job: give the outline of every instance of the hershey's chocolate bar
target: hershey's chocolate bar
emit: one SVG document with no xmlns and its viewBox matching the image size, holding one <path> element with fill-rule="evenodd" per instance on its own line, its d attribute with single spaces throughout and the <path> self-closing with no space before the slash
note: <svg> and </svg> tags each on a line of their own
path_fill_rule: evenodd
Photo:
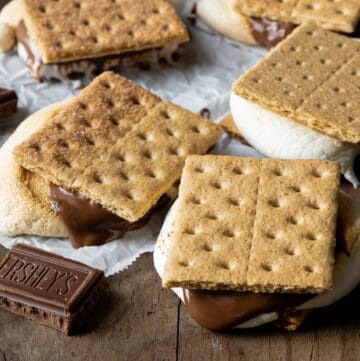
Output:
<svg viewBox="0 0 360 361">
<path fill-rule="evenodd" d="M 17 110 L 17 105 L 18 99 L 17 95 L 15 91 L 2 88 L 0 88 L 0 117 L 5 117 L 10 115 L 16 112 Z"/>
<path fill-rule="evenodd" d="M 95 306 L 107 284 L 103 272 L 74 261 L 25 245 L 18 245 L 14 246 L 6 255 L 0 264 L 0 307 L 9 311 L 33 320 L 43 325 L 51 327 L 67 334 L 71 334 L 78 330 Z"/>
</svg>

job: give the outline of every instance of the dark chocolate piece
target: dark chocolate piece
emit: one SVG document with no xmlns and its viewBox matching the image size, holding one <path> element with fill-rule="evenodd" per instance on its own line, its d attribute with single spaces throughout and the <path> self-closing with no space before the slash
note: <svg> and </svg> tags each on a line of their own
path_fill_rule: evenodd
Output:
<svg viewBox="0 0 360 361">
<path fill-rule="evenodd" d="M 223 331 L 229 329 L 261 314 L 273 312 L 283 312 L 301 304 L 315 296 L 306 294 L 283 294 L 275 293 L 271 294 L 246 292 L 220 291 L 194 290 L 184 289 L 184 301 L 187 309 L 191 317 L 201 325 L 211 330 L 218 331 Z"/>
<path fill-rule="evenodd" d="M 5 117 L 10 115 L 17 112 L 17 106 L 18 98 L 16 92 L 13 90 L 9 90 L 4 88 L 0 88 L 0 117 Z"/>
<path fill-rule="evenodd" d="M 84 246 L 89 246 L 100 245 L 115 239 L 121 238 L 127 231 L 138 229 L 146 225 L 155 211 L 161 208 L 170 202 L 169 197 L 165 194 L 161 197 L 155 206 L 142 218 L 135 222 L 129 222 L 108 211 L 100 205 L 77 193 L 52 184 L 50 184 L 50 199 L 51 207 L 60 218 L 68 232 L 74 249 Z"/>
<path fill-rule="evenodd" d="M 275 21 L 265 18 L 248 17 L 248 18 L 252 33 L 256 41 L 261 45 L 265 46 L 269 49 L 273 48 L 280 42 L 286 38 L 296 27 L 296 25 L 290 22 Z"/>
<path fill-rule="evenodd" d="M 0 307 L 44 325 L 60 331 L 68 335 L 78 331 L 98 301 L 107 285 L 103 272 L 74 261 L 25 245 L 19 245 L 14 246 L 5 256 L 0 263 Z"/>
</svg>

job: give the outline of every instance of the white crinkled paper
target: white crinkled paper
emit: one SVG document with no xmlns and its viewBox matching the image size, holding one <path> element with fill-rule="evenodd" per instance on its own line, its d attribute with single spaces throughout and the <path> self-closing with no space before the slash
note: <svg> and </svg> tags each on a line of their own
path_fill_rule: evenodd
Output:
<svg viewBox="0 0 360 361">
<path fill-rule="evenodd" d="M 204 25 L 199 22 L 194 26 L 189 19 L 194 0 L 181 0 L 177 6 L 179 11 L 190 30 L 192 38 L 191 42 L 184 47 L 181 61 L 177 65 L 156 70 L 147 71 L 131 70 L 121 73 L 162 97 L 191 110 L 197 112 L 204 108 L 210 109 L 212 120 L 218 120 L 229 111 L 229 98 L 231 86 L 238 76 L 253 65 L 267 53 L 265 49 L 236 44 L 212 32 Z M 148 225 L 137 231 L 128 232 L 124 238 L 96 247 L 86 247 L 76 250 L 72 248 L 69 240 L 49 239 L 28 236 L 11 238 L 0 234 L 0 244 L 8 248 L 19 242 L 33 245 L 69 258 L 75 259 L 105 271 L 106 275 L 110 275 L 122 270 L 128 266 L 142 253 L 153 250 L 157 236 L 165 214 L 156 214 Z M 37 83 L 25 65 L 14 53 L 8 54 L 0 54 L 0 87 L 16 89 L 19 97 L 19 112 L 14 116 L 0 120 L 0 144 L 2 144 L 21 121 L 39 109 L 49 104 L 74 96 L 78 91 L 79 83 L 66 84 L 62 83 Z M 242 145 L 239 141 L 223 136 L 212 152 L 222 154 L 229 154 L 245 156 L 261 156 L 256 151 L 249 147 Z"/>
</svg>

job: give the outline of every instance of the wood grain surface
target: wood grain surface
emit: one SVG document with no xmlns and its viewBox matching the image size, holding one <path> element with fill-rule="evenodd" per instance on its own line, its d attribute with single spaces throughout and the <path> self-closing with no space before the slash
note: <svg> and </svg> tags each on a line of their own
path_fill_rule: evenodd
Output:
<svg viewBox="0 0 360 361">
<path fill-rule="evenodd" d="M 108 361 L 151 361 L 236 361 L 360 361 L 360 314 L 359 310 L 360 298 L 360 290 L 355 291 L 351 296 L 334 306 L 315 313 L 299 332 L 289 333 L 278 330 L 271 326 L 252 330 L 235 331 L 226 333 L 214 333 L 202 328 L 189 318 L 185 308 L 171 291 L 161 289 L 160 281 L 153 267 L 152 254 L 146 253 L 125 271 L 109 278 L 111 291 L 106 294 L 89 321 L 88 326 L 81 335 L 69 337 L 0 309 L 0 361 L 71 361 L 75 360 Z M 5 249 L 0 247 L 0 256 L 5 255 Z"/>
</svg>

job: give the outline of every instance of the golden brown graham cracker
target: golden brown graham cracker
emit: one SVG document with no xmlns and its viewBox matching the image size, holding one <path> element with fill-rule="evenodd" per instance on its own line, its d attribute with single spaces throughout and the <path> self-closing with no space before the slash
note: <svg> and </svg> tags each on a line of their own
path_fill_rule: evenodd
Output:
<svg viewBox="0 0 360 361">
<path fill-rule="evenodd" d="M 249 16 L 260 17 L 265 17 L 269 19 L 285 21 L 291 21 L 292 17 L 291 15 L 294 7 L 295 7 L 298 0 L 285 0 L 280 2 L 275 0 L 230 0 L 234 9 L 239 12 Z"/>
<path fill-rule="evenodd" d="M 231 114 L 229 114 L 225 116 L 219 123 L 223 130 L 230 135 L 237 138 L 243 142 L 244 143 L 248 144 L 246 139 L 243 137 L 235 123 L 233 118 Z"/>
<path fill-rule="evenodd" d="M 311 292 L 316 293 L 330 289 L 332 284 L 337 208 L 337 194 L 340 173 L 338 165 L 334 162 L 317 160 L 290 160 L 243 158 L 224 156 L 191 156 L 187 158 L 180 185 L 178 212 L 174 227 L 174 233 L 167 260 L 163 281 L 164 287 L 179 287 L 201 289 L 248 291 L 259 292 L 290 292 L 294 293 Z"/>
<path fill-rule="evenodd" d="M 350 33 L 354 31 L 360 18 L 360 2 L 357 0 L 318 0 L 316 1 L 310 0 L 232 0 L 234 8 L 239 12 L 251 16 L 291 22 L 295 24 L 301 24 L 311 22 L 324 29 Z"/>
<path fill-rule="evenodd" d="M 91 58 L 114 54 L 118 54 L 183 43 L 189 40 L 189 35 L 184 25 L 169 2 L 165 0 L 65 0 L 58 1 L 50 0 L 23 0 L 25 12 L 24 19 L 30 37 L 34 42 L 40 53 L 42 61 L 46 63 L 62 62 L 87 58 Z"/>
<path fill-rule="evenodd" d="M 340 249 L 343 247 L 345 251 L 351 255 L 355 254 L 359 251 L 360 247 L 360 188 L 355 189 L 351 185 L 347 184 L 343 184 L 342 189 L 339 193 L 339 218 L 338 216 L 339 232 L 338 232 L 340 243 Z"/>
<path fill-rule="evenodd" d="M 344 142 L 359 143 L 360 137 L 360 42 L 310 25 L 304 25 L 299 27 L 286 39 L 277 46 L 274 51 L 238 79 L 233 86 L 234 93 L 269 110 L 292 119 L 315 130 L 338 139 Z"/>
<path fill-rule="evenodd" d="M 55 116 L 53 120 L 14 150 L 15 159 L 25 168 L 41 176 L 47 181 L 76 191 L 128 221 L 133 222 L 141 218 L 175 182 L 179 178 L 187 155 L 205 153 L 216 141 L 221 134 L 221 128 L 207 119 L 166 101 L 162 101 L 159 97 L 122 77 L 107 71 L 97 78 Z"/>
</svg>

